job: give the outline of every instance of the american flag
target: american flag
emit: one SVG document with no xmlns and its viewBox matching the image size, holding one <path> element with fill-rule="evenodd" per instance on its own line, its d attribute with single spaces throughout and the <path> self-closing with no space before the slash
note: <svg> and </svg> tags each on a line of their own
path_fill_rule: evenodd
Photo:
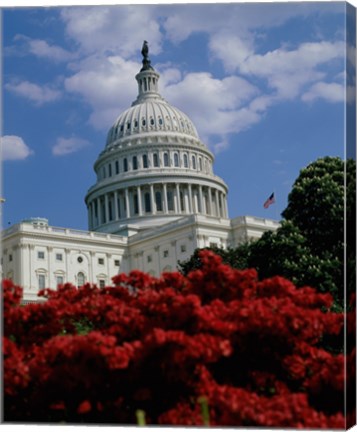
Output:
<svg viewBox="0 0 357 432">
<path fill-rule="evenodd" d="M 263 207 L 266 209 L 272 204 L 275 203 L 275 202 L 274 191 L 264 203 Z"/>
</svg>

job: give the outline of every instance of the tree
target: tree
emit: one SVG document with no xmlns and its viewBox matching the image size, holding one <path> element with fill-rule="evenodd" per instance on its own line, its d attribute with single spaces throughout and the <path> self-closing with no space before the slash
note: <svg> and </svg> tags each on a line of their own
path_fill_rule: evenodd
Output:
<svg viewBox="0 0 357 432">
<path fill-rule="evenodd" d="M 237 270 L 223 264 L 221 258 L 208 251 L 201 251 L 200 256 L 202 267 L 185 277 L 179 273 L 164 273 L 158 279 L 137 270 L 113 277 L 114 285 L 103 288 L 88 284 L 78 288 L 67 283 L 56 290 L 44 290 L 40 293 L 47 301 L 35 304 L 20 305 L 22 290 L 10 281 L 3 281 L 4 312 L 3 355 L 4 375 L 4 421 L 47 423 L 135 424 L 137 411 L 145 412 L 147 425 L 221 426 L 341 429 L 353 423 L 354 403 L 345 411 L 345 364 L 355 365 L 355 351 L 334 354 L 321 347 L 321 340 L 343 334 L 345 314 L 331 312 L 332 296 L 307 287 L 298 289 L 282 276 L 259 281 L 255 269 Z M 203 418 L 199 404 L 206 399 L 206 412 Z M 355 378 L 351 367 L 348 378 L 351 388 Z"/>
<path fill-rule="evenodd" d="M 310 242 L 292 222 L 288 221 L 283 221 L 281 227 L 275 232 L 267 232 L 257 241 L 250 245 L 250 253 L 248 259 L 248 267 L 252 267 L 256 268 L 260 277 L 265 278 L 280 275 L 290 279 L 299 287 L 306 286 L 318 287 L 319 291 L 324 292 L 330 292 L 335 298 L 339 298 L 337 280 L 342 277 L 340 265 L 340 261 L 330 253 L 326 253 L 322 258 L 313 253 L 310 247 Z"/>
<path fill-rule="evenodd" d="M 250 253 L 250 248 L 249 243 L 245 243 L 236 248 L 228 248 L 226 249 L 216 246 L 208 248 L 197 248 L 189 259 L 185 261 L 179 261 L 178 264 L 179 271 L 186 276 L 193 270 L 201 268 L 202 264 L 200 257 L 201 250 L 209 250 L 213 252 L 217 255 L 221 257 L 224 263 L 229 265 L 234 268 L 239 269 L 244 269 L 248 267 L 248 260 Z"/>
<path fill-rule="evenodd" d="M 339 157 L 326 157 L 317 160 L 300 171 L 300 175 L 296 180 L 288 197 L 288 205 L 282 214 L 285 219 L 291 221 L 302 233 L 309 240 L 311 250 L 319 256 L 323 256 L 325 251 L 340 256 L 343 249 L 344 233 L 344 203 L 345 199 L 344 186 L 344 163 Z"/>
<path fill-rule="evenodd" d="M 256 268 L 261 278 L 281 275 L 290 279 L 299 287 L 306 285 L 315 287 L 322 292 L 330 292 L 334 297 L 337 307 L 344 307 L 344 283 L 345 235 L 347 240 L 346 260 L 348 293 L 353 293 L 355 289 L 356 212 L 356 163 L 351 158 L 346 162 L 337 157 L 323 157 L 301 170 L 288 197 L 288 205 L 282 214 L 283 218 L 281 226 L 274 232 L 267 232 L 257 241 L 227 250 L 215 250 L 225 262 L 236 268 Z M 190 270 L 200 268 L 199 251 L 197 250 L 190 260 L 180 264 L 181 270 L 184 274 L 188 274 Z"/>
</svg>

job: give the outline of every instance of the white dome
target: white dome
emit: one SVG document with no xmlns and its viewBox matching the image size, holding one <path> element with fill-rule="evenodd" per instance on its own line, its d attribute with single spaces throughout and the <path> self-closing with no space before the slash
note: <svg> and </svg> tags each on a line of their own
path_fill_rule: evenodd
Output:
<svg viewBox="0 0 357 432">
<path fill-rule="evenodd" d="M 158 92 L 158 85 L 159 75 L 154 69 L 150 68 L 139 72 L 136 76 L 139 92 L 137 99 L 133 102 L 132 106 L 120 115 L 109 130 L 106 145 L 107 148 L 112 146 L 120 140 L 140 134 L 150 134 L 151 136 L 156 133 L 172 133 L 176 135 L 183 135 L 192 138 L 199 139 L 196 128 L 188 116 L 165 101 Z"/>
<path fill-rule="evenodd" d="M 89 229 L 109 233 L 131 232 L 126 226 L 134 226 L 139 230 L 162 226 L 163 224 L 176 221 L 190 214 L 200 214 L 220 219 L 228 217 L 226 206 L 227 187 L 222 179 L 213 174 L 213 155 L 200 140 L 195 127 L 187 115 L 164 100 L 158 90 L 159 75 L 151 66 L 147 54 L 143 49 L 143 67 L 135 77 L 138 83 L 138 96 L 129 108 L 120 115 L 109 130 L 105 148 L 100 154 L 94 166 L 97 177 L 96 183 L 89 189 L 85 199 L 88 209 Z"/>
<path fill-rule="evenodd" d="M 181 134 L 190 136 L 198 139 L 197 130 L 188 116 L 162 99 L 161 100 L 153 99 L 148 99 L 140 103 L 134 105 L 121 114 L 108 132 L 107 147 L 109 147 L 118 140 L 137 134 L 143 134 L 150 133 L 151 135 L 156 132 L 170 132 L 176 135 Z"/>
</svg>

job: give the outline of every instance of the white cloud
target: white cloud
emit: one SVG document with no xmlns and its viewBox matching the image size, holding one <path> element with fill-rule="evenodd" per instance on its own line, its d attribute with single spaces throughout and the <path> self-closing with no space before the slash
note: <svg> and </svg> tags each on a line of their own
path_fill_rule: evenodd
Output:
<svg viewBox="0 0 357 432">
<path fill-rule="evenodd" d="M 258 31 L 263 32 L 270 27 L 276 27 L 285 23 L 290 19 L 316 13 L 321 14 L 331 12 L 344 12 L 343 4 L 329 4 L 325 3 L 323 9 L 319 3 L 303 2 L 293 4 L 289 2 L 261 3 L 248 3 L 206 4 L 204 8 L 202 4 L 180 5 L 167 7 L 166 18 L 163 22 L 167 37 L 174 42 L 178 43 L 188 38 L 191 34 L 199 32 L 205 32 L 211 36 L 221 32 L 222 29 L 229 33 L 245 38 L 250 36 Z"/>
<path fill-rule="evenodd" d="M 31 53 L 37 56 L 49 59 L 58 62 L 67 61 L 73 59 L 76 55 L 67 51 L 59 46 L 53 45 L 49 45 L 46 41 L 37 39 L 32 39 L 34 40 L 29 40 L 29 49 Z"/>
<path fill-rule="evenodd" d="M 70 154 L 78 151 L 85 147 L 86 147 L 91 144 L 86 140 L 79 138 L 74 137 L 68 138 L 59 137 L 57 140 L 56 144 L 53 146 L 52 151 L 53 155 L 58 156 L 62 156 Z"/>
<path fill-rule="evenodd" d="M 257 42 L 273 27 L 278 27 L 294 17 L 308 15 L 312 12 L 322 13 L 319 4 L 285 4 L 217 5 L 165 5 L 68 8 L 62 10 L 61 15 L 66 27 L 66 33 L 75 43 L 82 56 L 82 60 L 71 64 L 72 75 L 64 81 L 65 91 L 80 95 L 91 108 L 89 123 L 96 128 L 106 130 L 121 112 L 130 106 L 137 93 L 137 86 L 134 77 L 141 67 L 140 63 L 131 59 L 139 60 L 142 41 L 148 38 L 152 55 L 160 53 L 164 37 L 176 45 L 194 33 L 203 32 L 208 38 L 208 47 L 202 45 L 202 51 L 208 48 L 211 59 L 221 61 L 227 76 L 217 78 L 208 73 L 182 73 L 177 64 L 154 64 L 161 74 L 160 85 L 161 93 L 168 101 L 189 115 L 195 124 L 201 137 L 218 152 L 227 147 L 227 134 L 237 133 L 259 122 L 269 107 L 284 100 L 300 99 L 306 102 L 315 96 L 307 96 L 309 90 L 319 91 L 314 85 L 331 79 L 326 72 L 328 63 L 332 62 L 343 70 L 344 43 L 324 41 L 304 43 L 294 48 L 288 45 L 266 52 L 257 53 Z M 343 6 L 325 4 L 323 10 L 344 12 Z M 329 87 L 331 95 L 323 99 L 327 102 L 333 102 L 333 88 Z M 42 46 L 45 53 L 48 46 Z"/>
<path fill-rule="evenodd" d="M 161 48 L 162 35 L 160 31 L 160 26 L 157 20 L 156 10 L 155 6 L 136 5 L 126 6 L 80 7 L 66 8 L 61 11 L 61 16 L 66 25 L 66 32 L 79 45 L 81 50 L 86 53 L 103 53 L 105 52 L 122 56 L 126 58 L 133 56 L 134 53 L 139 53 L 144 39 L 150 39 L 150 53 L 156 53 L 160 52 Z"/>
<path fill-rule="evenodd" d="M 21 137 L 13 135 L 6 135 L 0 138 L 1 148 L 1 154 L 2 160 L 23 160 L 30 156 L 33 152 L 25 143 Z"/>
<path fill-rule="evenodd" d="M 51 61 L 60 62 L 68 61 L 75 58 L 76 54 L 68 51 L 61 47 L 57 45 L 50 44 L 46 41 L 41 39 L 31 39 L 31 38 L 21 34 L 17 34 L 14 38 L 15 41 L 22 41 L 24 45 L 16 46 L 16 51 L 28 52 L 38 57 L 42 58 L 46 58 Z"/>
<path fill-rule="evenodd" d="M 306 91 L 306 86 L 323 81 L 326 73 L 321 71 L 321 66 L 325 66 L 330 62 L 340 62 L 340 67 L 343 68 L 343 60 L 345 53 L 345 42 L 329 42 L 325 41 L 304 43 L 293 49 L 280 48 L 261 54 L 254 54 L 249 42 L 240 39 L 230 34 L 221 33 L 214 36 L 211 40 L 210 47 L 214 55 L 221 60 L 228 71 L 235 70 L 247 77 L 256 77 L 264 80 L 272 91 L 267 92 L 252 102 L 251 107 L 254 111 L 264 111 L 270 106 L 282 100 L 295 99 L 301 96 L 302 92 Z M 338 85 L 328 85 L 331 95 L 324 98 L 328 103 L 336 101 L 335 93 Z M 303 96 L 303 102 L 309 99 Z M 261 86 L 262 92 L 265 86 Z"/>
<path fill-rule="evenodd" d="M 78 70 L 75 74 L 65 80 L 64 84 L 65 88 L 68 92 L 80 94 L 83 98 L 92 108 L 92 113 L 89 120 L 92 125 L 99 129 L 105 129 L 109 127 L 120 113 L 129 106 L 137 94 L 137 85 L 134 77 L 140 69 L 141 65 L 138 63 L 127 61 L 117 56 L 115 57 L 93 56 L 80 63 Z"/>
<path fill-rule="evenodd" d="M 258 93 L 258 89 L 243 79 L 235 76 L 226 77 L 221 80 L 213 78 L 211 74 L 207 73 L 191 73 L 186 75 L 182 81 L 167 86 L 162 92 L 168 101 L 188 114 L 195 124 L 201 136 L 206 138 L 211 134 L 217 134 L 222 135 L 240 131 L 257 121 L 256 113 L 244 108 L 244 104 L 252 98 Z"/>
<path fill-rule="evenodd" d="M 61 92 L 46 85 L 41 86 L 37 84 L 32 83 L 28 81 L 20 81 L 22 82 L 10 83 L 6 84 L 5 87 L 8 91 L 12 92 L 17 95 L 28 99 L 38 105 L 40 105 L 58 100 L 61 96 Z"/>
<path fill-rule="evenodd" d="M 306 102 L 312 102 L 318 99 L 322 99 L 332 103 L 337 102 L 343 102 L 345 99 L 345 89 L 343 85 L 336 83 L 331 83 L 319 82 L 311 86 L 309 90 L 302 95 L 302 100 Z"/>
</svg>

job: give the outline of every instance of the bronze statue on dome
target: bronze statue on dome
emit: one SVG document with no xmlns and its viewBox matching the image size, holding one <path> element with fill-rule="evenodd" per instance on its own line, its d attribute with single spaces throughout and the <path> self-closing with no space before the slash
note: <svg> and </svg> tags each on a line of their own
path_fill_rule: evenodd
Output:
<svg viewBox="0 0 357 432">
<path fill-rule="evenodd" d="M 143 57 L 142 63 L 143 65 L 141 71 L 152 69 L 151 62 L 148 55 L 149 53 L 148 41 L 144 40 L 142 47 L 141 53 Z"/>
</svg>

